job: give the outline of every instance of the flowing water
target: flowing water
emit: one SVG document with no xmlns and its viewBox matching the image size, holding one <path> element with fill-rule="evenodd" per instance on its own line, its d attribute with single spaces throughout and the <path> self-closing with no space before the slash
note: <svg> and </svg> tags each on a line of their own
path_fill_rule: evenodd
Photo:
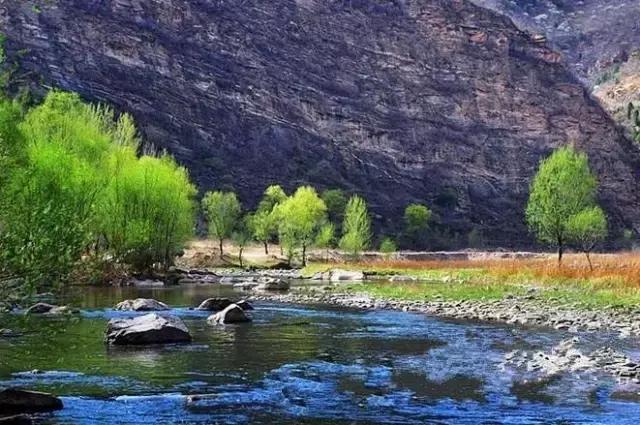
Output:
<svg viewBox="0 0 640 425">
<path fill-rule="evenodd" d="M 19 314 L 0 315 L 0 326 L 22 333 L 20 337 L 0 339 L 0 387 L 15 386 L 60 394 L 66 407 L 61 411 L 40 417 L 42 423 L 61 424 L 137 423 L 314 424 L 384 423 L 389 424 L 511 424 L 636 423 L 640 412 L 640 404 L 613 396 L 619 385 L 609 376 L 596 373 L 570 373 L 539 381 L 529 374 L 502 367 L 504 354 L 514 349 L 548 350 L 569 335 L 564 332 L 466 322 L 447 321 L 422 315 L 388 311 L 361 312 L 342 308 L 297 306 L 272 303 L 257 303 L 253 323 L 212 328 L 206 324 L 207 313 L 188 309 L 210 296 L 235 296 L 219 285 L 160 289 L 112 288 L 76 289 L 63 300 L 83 310 L 75 317 L 29 317 Z M 193 344 L 138 348 L 107 347 L 102 340 L 108 319 L 133 315 L 110 309 L 117 301 L 135 297 L 151 297 L 172 305 L 172 314 L 182 317 L 194 336 Z M 585 347 L 612 345 L 633 357 L 638 340 L 620 341 L 607 334 L 580 335 Z M 188 395 L 205 395 L 189 402 Z"/>
</svg>

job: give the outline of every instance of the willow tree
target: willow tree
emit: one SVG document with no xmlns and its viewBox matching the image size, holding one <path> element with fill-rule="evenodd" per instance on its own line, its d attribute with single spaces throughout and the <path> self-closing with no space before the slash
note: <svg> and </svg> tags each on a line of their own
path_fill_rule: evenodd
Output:
<svg viewBox="0 0 640 425">
<path fill-rule="evenodd" d="M 241 215 L 241 205 L 235 193 L 229 192 L 214 191 L 206 193 L 202 201 L 203 208 L 208 222 L 209 235 L 217 239 L 219 244 L 220 259 L 223 257 L 223 244 L 225 239 L 231 237 L 233 231 L 237 225 Z"/>
<path fill-rule="evenodd" d="M 570 242 L 574 236 L 570 224 L 573 216 L 596 206 L 596 198 L 597 180 L 590 170 L 586 154 L 577 152 L 572 146 L 558 148 L 552 155 L 541 162 L 539 169 L 531 185 L 530 196 L 526 211 L 526 217 L 528 225 L 541 242 L 556 245 L 558 253 L 558 263 L 561 264 L 565 245 Z"/>
<path fill-rule="evenodd" d="M 275 207 L 285 200 L 287 196 L 283 189 L 278 185 L 272 185 L 266 189 L 255 213 L 251 215 L 248 225 L 254 238 L 258 241 L 262 242 L 264 247 L 265 255 L 269 255 L 268 245 L 270 240 L 277 234 L 278 225 L 277 216 L 273 213 Z"/>
<path fill-rule="evenodd" d="M 279 221 L 279 230 L 280 240 L 286 250 L 289 263 L 299 248 L 301 251 L 302 266 L 306 266 L 306 256 L 308 247 L 313 244 L 317 231 L 327 219 L 326 214 L 326 206 L 315 190 L 309 186 L 304 186 L 297 189 L 295 193 L 277 206 L 274 211 L 274 213 Z"/>
</svg>

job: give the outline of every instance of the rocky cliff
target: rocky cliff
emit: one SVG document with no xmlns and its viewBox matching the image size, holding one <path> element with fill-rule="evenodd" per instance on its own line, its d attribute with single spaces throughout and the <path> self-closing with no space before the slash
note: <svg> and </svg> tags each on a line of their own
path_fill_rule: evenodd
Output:
<svg viewBox="0 0 640 425">
<path fill-rule="evenodd" d="M 588 152 L 601 183 L 600 197 L 616 230 L 640 226 L 638 152 L 619 132 L 612 121 L 561 62 L 559 54 L 516 28 L 509 19 L 464 0 L 153 0 L 72 0 L 26 1 L 0 0 L 0 24 L 7 36 L 8 53 L 46 85 L 77 91 L 88 99 L 106 101 L 134 114 L 148 140 L 167 149 L 188 166 L 201 188 L 235 188 L 246 202 L 253 203 L 267 184 L 280 182 L 289 188 L 308 182 L 322 187 L 341 187 L 367 196 L 375 212 L 393 223 L 408 202 L 423 201 L 433 206 L 445 226 L 462 237 L 475 228 L 494 245 L 512 246 L 525 244 L 530 240 L 522 219 L 530 181 L 540 159 L 568 141 Z"/>
<path fill-rule="evenodd" d="M 634 0 L 471 0 L 479 5 L 493 9 L 510 17 L 519 27 L 547 37 L 554 46 L 561 51 L 570 65 L 578 75 L 593 82 L 598 81 L 612 64 L 626 62 L 631 54 L 640 49 L 640 2 Z"/>
</svg>

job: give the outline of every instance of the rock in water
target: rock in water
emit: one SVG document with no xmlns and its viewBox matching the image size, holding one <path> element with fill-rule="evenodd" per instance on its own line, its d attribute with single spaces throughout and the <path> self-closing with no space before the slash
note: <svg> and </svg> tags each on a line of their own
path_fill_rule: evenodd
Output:
<svg viewBox="0 0 640 425">
<path fill-rule="evenodd" d="M 246 311 L 250 310 L 254 310 L 254 308 L 249 302 L 245 300 L 242 300 L 236 303 L 235 304 L 241 308 Z"/>
<path fill-rule="evenodd" d="M 14 389 L 5 389 L 0 392 L 0 413 L 13 414 L 28 413 L 49 412 L 59 410 L 63 408 L 63 404 L 60 399 L 50 394 L 39 392 Z"/>
<path fill-rule="evenodd" d="M 215 311 L 219 311 L 223 310 L 233 303 L 227 298 L 210 298 L 203 301 L 195 310 Z"/>
<path fill-rule="evenodd" d="M 126 300 L 121 302 L 115 306 L 115 310 L 126 311 L 160 311 L 169 310 L 169 307 L 165 304 L 153 299 L 149 299 L 140 298 L 133 300 Z"/>
<path fill-rule="evenodd" d="M 106 340 L 109 344 L 118 345 L 141 345 L 152 344 L 185 343 L 191 341 L 191 336 L 188 329 L 182 320 L 176 317 L 168 316 L 161 316 L 154 313 L 130 319 L 113 319 L 109 321 L 106 333 Z"/>
<path fill-rule="evenodd" d="M 42 314 L 50 312 L 53 309 L 57 307 L 57 306 L 50 304 L 42 302 L 38 302 L 30 307 L 25 311 L 25 314 Z"/>
<path fill-rule="evenodd" d="M 361 271 L 349 271 L 345 270 L 335 269 L 330 272 L 330 279 L 332 282 L 347 281 L 360 281 L 364 280 L 364 273 Z"/>
<path fill-rule="evenodd" d="M 252 320 L 245 312 L 241 307 L 235 304 L 231 304 L 230 306 L 219 312 L 211 316 L 207 320 L 207 322 L 212 325 L 237 323 L 248 322 Z"/>
<path fill-rule="evenodd" d="M 261 278 L 260 283 L 255 289 L 262 290 L 273 291 L 288 290 L 290 287 L 290 283 L 284 280 L 276 278 Z"/>
</svg>

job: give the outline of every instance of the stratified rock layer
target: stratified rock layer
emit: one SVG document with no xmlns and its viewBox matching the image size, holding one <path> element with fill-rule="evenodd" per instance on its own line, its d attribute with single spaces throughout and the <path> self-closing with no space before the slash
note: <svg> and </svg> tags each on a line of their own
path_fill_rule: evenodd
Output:
<svg viewBox="0 0 640 425">
<path fill-rule="evenodd" d="M 262 1 L 112 0 L 96 1 L 60 0 L 45 2 L 4 2 L 0 23 L 6 30 L 9 56 L 19 58 L 24 70 L 32 71 L 48 84 L 79 92 L 90 99 L 107 101 L 134 114 L 149 141 L 167 149 L 189 167 L 200 188 L 233 187 L 251 205 L 269 183 L 282 183 L 289 188 L 308 182 L 322 187 L 340 187 L 363 194 L 369 201 L 379 224 L 394 225 L 408 202 L 428 202 L 452 234 L 451 243 L 466 243 L 466 236 L 474 227 L 492 245 L 517 246 L 531 242 L 522 218 L 530 181 L 540 160 L 558 146 L 571 142 L 588 153 L 601 184 L 600 198 L 608 212 L 613 232 L 639 226 L 638 149 L 627 142 L 598 104 L 591 100 L 574 76 L 560 63 L 561 55 L 517 29 L 507 18 L 462 0 L 350 1 L 284 0 Z"/>
</svg>

